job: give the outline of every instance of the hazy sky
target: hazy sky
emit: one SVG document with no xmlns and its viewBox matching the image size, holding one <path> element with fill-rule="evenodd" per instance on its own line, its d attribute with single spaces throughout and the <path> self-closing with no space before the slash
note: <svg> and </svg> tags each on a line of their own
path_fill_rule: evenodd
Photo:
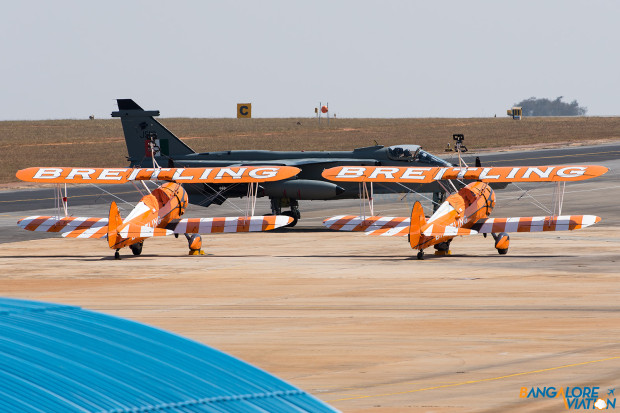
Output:
<svg viewBox="0 0 620 413">
<path fill-rule="evenodd" d="M 10 1 L 3 4 L 0 19 L 1 67 L 0 120 L 106 117 L 116 108 L 116 98 L 132 98 L 145 109 L 160 109 L 163 117 L 235 117 L 236 103 L 253 102 L 253 117 L 311 116 L 319 101 L 329 102 L 330 109 L 340 117 L 470 117 L 503 116 L 512 104 L 531 96 L 575 100 L 588 108 L 588 115 L 620 115 L 620 62 L 619 33 L 620 1 L 491 1 L 295 1 L 291 0 L 273 1 L 59 1 Z"/>
</svg>

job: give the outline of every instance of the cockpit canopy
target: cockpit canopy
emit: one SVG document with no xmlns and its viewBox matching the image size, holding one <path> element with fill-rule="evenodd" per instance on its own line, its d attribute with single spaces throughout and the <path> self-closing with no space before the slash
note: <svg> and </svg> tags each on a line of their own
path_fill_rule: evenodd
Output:
<svg viewBox="0 0 620 413">
<path fill-rule="evenodd" d="M 388 150 L 388 156 L 391 160 L 407 162 L 418 162 L 436 166 L 452 166 L 450 163 L 425 151 L 418 145 L 395 145 L 387 148 Z"/>
</svg>

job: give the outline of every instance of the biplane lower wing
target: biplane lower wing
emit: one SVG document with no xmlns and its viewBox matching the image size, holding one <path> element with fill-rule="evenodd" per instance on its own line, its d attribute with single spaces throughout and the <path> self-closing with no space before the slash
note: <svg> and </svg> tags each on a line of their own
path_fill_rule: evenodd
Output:
<svg viewBox="0 0 620 413">
<path fill-rule="evenodd" d="M 479 233 L 524 232 L 560 231 L 569 230 L 573 230 L 587 227 L 599 222 L 602 218 L 592 215 L 569 215 L 565 216 L 549 216 L 527 217 L 497 218 L 488 218 L 477 221 L 471 228 Z"/>
<path fill-rule="evenodd" d="M 49 232 L 62 232 L 64 237 L 79 238 L 101 238 L 107 235 L 107 230 L 108 218 L 82 217 L 68 217 L 46 216 L 29 216 L 18 221 L 18 226 L 26 230 L 32 231 Z"/>
<path fill-rule="evenodd" d="M 410 218 L 402 217 L 366 216 L 341 215 L 329 218 L 323 221 L 323 225 L 332 230 L 361 232 L 365 232 L 368 235 L 403 236 L 407 236 L 410 223 Z"/>
<path fill-rule="evenodd" d="M 215 233 L 249 232 L 266 231 L 271 230 L 285 226 L 289 224 L 293 221 L 292 217 L 281 215 L 274 215 L 270 216 L 256 216 L 234 217 L 193 218 L 176 220 L 168 224 L 167 228 L 177 234 L 188 233 L 198 233 L 202 234 Z"/>
</svg>

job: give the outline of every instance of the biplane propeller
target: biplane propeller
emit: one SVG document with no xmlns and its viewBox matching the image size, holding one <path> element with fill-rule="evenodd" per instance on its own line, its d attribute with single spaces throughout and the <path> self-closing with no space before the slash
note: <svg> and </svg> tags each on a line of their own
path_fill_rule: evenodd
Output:
<svg viewBox="0 0 620 413">
<path fill-rule="evenodd" d="M 509 245 L 509 233 L 572 230 L 587 227 L 600 221 L 601 217 L 590 215 L 560 215 L 565 182 L 585 180 L 600 176 L 607 172 L 609 168 L 593 165 L 573 166 L 502 167 L 437 167 L 431 168 L 401 167 L 342 166 L 325 170 L 322 176 L 333 181 L 358 182 L 365 187 L 370 184 L 371 189 L 363 191 L 372 200 L 372 184 L 378 182 L 416 183 L 449 180 L 474 180 L 457 191 L 454 185 L 454 190 L 427 220 L 420 202 L 414 203 L 410 217 L 395 217 L 375 216 L 370 200 L 370 216 L 341 215 L 325 219 L 323 224 L 330 229 L 344 231 L 361 231 L 368 235 L 393 236 L 408 236 L 410 247 L 418 250 L 417 259 L 424 259 L 424 249 L 434 246 L 437 255 L 450 255 L 450 242 L 457 236 L 479 234 L 492 234 L 498 254 L 507 254 Z M 549 216 L 498 218 L 488 218 L 495 205 L 495 195 L 488 182 L 557 182 L 557 213 Z"/>
<path fill-rule="evenodd" d="M 254 211 L 259 183 L 291 178 L 299 173 L 300 169 L 287 166 L 200 168 L 69 168 L 63 167 L 29 168 L 18 171 L 15 175 L 22 181 L 57 184 L 58 206 L 63 205 L 65 216 L 41 216 L 31 216 L 18 220 L 19 227 L 32 231 L 60 232 L 63 237 L 74 238 L 107 238 L 109 247 L 115 250 L 115 258 L 120 259 L 120 249 L 129 246 L 134 255 L 141 255 L 144 240 L 152 237 L 185 234 L 189 245 L 190 255 L 202 255 L 202 237 L 198 234 L 265 231 L 285 226 L 292 222 L 292 217 L 280 215 L 254 216 Z M 147 192 L 128 215 L 123 219 L 115 202 L 111 203 L 108 218 L 69 216 L 67 208 L 66 183 L 87 184 L 117 184 L 148 180 L 165 182 L 152 191 L 145 185 Z M 188 196 L 181 183 L 205 183 L 222 184 L 241 183 L 248 184 L 248 195 L 251 216 L 180 219 L 188 205 Z M 65 184 L 64 197 L 59 184 Z"/>
</svg>

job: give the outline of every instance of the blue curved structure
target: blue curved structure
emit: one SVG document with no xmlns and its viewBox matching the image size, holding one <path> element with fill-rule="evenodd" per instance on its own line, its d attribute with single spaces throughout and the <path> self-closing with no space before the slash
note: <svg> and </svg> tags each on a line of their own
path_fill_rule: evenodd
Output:
<svg viewBox="0 0 620 413">
<path fill-rule="evenodd" d="M 7 412 L 213 412 L 332 412 L 336 410 L 305 392 L 263 371 L 229 355 L 191 340 L 139 323 L 71 306 L 4 298 L 0 298 L 0 411 Z"/>
</svg>

